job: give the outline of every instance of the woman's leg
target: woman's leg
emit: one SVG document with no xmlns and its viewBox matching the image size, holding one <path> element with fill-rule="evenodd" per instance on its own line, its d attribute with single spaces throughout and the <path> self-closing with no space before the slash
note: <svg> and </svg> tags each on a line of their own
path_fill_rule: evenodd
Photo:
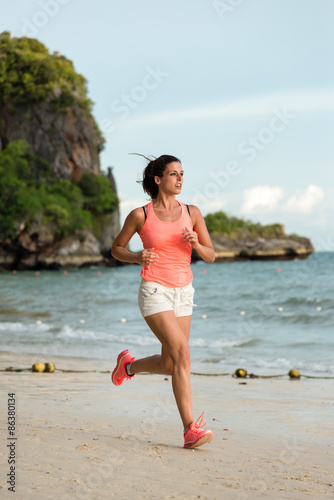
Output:
<svg viewBox="0 0 334 500">
<path fill-rule="evenodd" d="M 184 427 L 185 429 L 193 422 L 191 390 L 190 383 L 190 356 L 188 343 L 190 328 L 191 316 L 176 318 L 174 311 L 166 311 L 146 317 L 145 320 L 162 345 L 162 352 L 161 356 L 152 356 L 134 361 L 131 365 L 131 373 L 135 373 L 146 371 L 157 373 L 162 373 L 159 370 L 167 369 L 172 375 L 172 382 L 173 390 L 176 401 Z"/>
<path fill-rule="evenodd" d="M 142 372 L 158 374 L 172 375 L 173 371 L 173 362 L 171 358 L 166 350 L 162 344 L 161 351 L 161 355 L 154 355 L 143 358 L 137 359 L 131 364 L 131 373 L 144 373 Z M 177 320 L 188 342 L 189 342 L 190 331 L 191 321 L 191 315 L 177 318 Z"/>
</svg>

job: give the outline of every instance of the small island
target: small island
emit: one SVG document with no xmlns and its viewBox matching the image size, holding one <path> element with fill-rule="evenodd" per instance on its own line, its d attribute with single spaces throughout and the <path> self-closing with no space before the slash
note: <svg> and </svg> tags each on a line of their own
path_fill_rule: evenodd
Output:
<svg viewBox="0 0 334 500">
<path fill-rule="evenodd" d="M 276 260 L 305 259 L 315 251 L 311 242 L 308 238 L 299 236 L 295 234 L 286 235 L 282 224 L 277 223 L 269 225 L 264 225 L 235 217 L 230 217 L 221 211 L 216 213 L 207 215 L 205 219 L 212 241 L 215 250 L 216 262 L 226 262 L 250 260 Z"/>
</svg>

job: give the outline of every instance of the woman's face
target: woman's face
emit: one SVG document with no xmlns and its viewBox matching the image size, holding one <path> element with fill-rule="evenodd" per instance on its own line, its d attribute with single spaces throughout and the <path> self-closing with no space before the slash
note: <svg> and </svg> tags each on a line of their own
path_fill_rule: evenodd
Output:
<svg viewBox="0 0 334 500">
<path fill-rule="evenodd" d="M 173 194 L 175 195 L 180 194 L 182 188 L 183 180 L 183 174 L 184 174 L 181 163 L 177 162 L 170 162 L 166 167 L 162 177 L 155 177 L 155 181 L 159 186 L 159 191 L 163 192 L 166 194 Z"/>
</svg>

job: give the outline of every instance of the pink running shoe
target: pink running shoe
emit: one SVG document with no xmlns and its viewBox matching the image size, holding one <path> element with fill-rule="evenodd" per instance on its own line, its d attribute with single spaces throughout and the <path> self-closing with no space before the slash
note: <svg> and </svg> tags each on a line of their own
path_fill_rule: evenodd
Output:
<svg viewBox="0 0 334 500">
<path fill-rule="evenodd" d="M 213 439 L 213 435 L 212 431 L 208 429 L 204 430 L 201 428 L 206 425 L 206 421 L 202 418 L 204 411 L 197 420 L 196 422 L 192 423 L 187 431 L 184 436 L 184 448 L 193 448 L 198 447 L 206 443 L 211 441 Z"/>
<path fill-rule="evenodd" d="M 128 350 L 124 350 L 118 355 L 117 362 L 116 366 L 112 373 L 111 378 L 112 381 L 114 385 L 119 386 L 122 384 L 125 379 L 129 379 L 133 377 L 135 375 L 134 374 L 130 376 L 128 375 L 126 369 L 126 365 L 130 363 L 135 360 L 135 358 L 131 356 Z"/>
</svg>

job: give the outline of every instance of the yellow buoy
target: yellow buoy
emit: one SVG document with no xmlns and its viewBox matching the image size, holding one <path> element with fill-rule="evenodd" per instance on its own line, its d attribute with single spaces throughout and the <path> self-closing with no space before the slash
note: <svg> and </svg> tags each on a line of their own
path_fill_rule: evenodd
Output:
<svg viewBox="0 0 334 500">
<path fill-rule="evenodd" d="M 32 369 L 32 371 L 37 372 L 44 372 L 45 368 L 45 364 L 40 362 L 36 362 L 38 363 L 33 364 Z"/>
<path fill-rule="evenodd" d="M 247 370 L 243 369 L 237 369 L 235 372 L 235 376 L 239 378 L 245 378 L 247 375 Z"/>
<path fill-rule="evenodd" d="M 45 363 L 45 370 L 43 371 L 51 373 L 55 371 L 55 365 L 52 363 Z"/>
<path fill-rule="evenodd" d="M 297 369 L 294 369 L 290 370 L 288 374 L 291 380 L 292 379 L 298 379 L 300 378 L 300 374 L 298 370 Z"/>
</svg>

